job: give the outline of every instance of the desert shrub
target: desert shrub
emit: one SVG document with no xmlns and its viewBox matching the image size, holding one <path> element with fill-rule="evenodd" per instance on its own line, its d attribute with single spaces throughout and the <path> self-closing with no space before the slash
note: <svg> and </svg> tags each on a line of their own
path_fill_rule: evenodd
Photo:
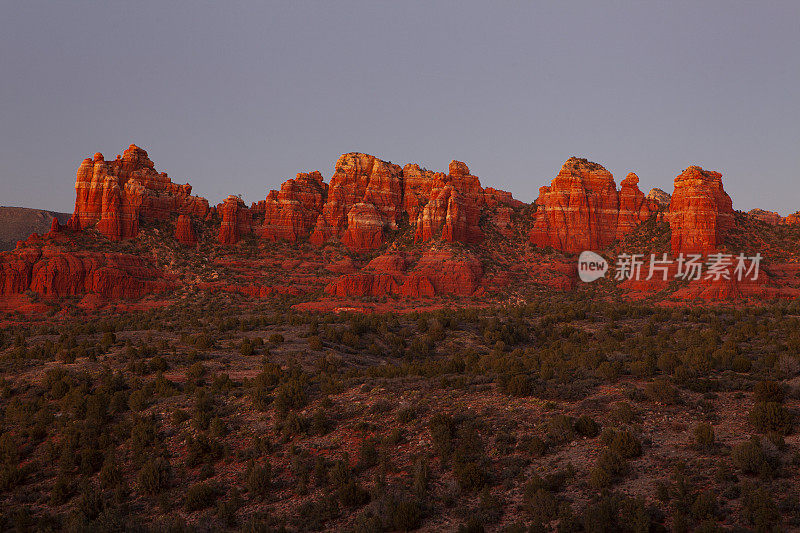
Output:
<svg viewBox="0 0 800 533">
<path fill-rule="evenodd" d="M 268 497 L 271 484 L 271 466 L 268 462 L 262 465 L 257 465 L 251 461 L 248 465 L 245 477 L 246 485 L 250 494 L 262 500 Z"/>
<path fill-rule="evenodd" d="M 538 488 L 535 490 L 526 489 L 525 498 L 524 509 L 533 520 L 543 523 L 547 523 L 556 518 L 558 510 L 558 502 L 555 496 L 549 490 L 542 488 Z"/>
<path fill-rule="evenodd" d="M 750 440 L 743 442 L 735 446 L 732 451 L 732 459 L 734 464 L 744 473 L 749 474 L 770 475 L 773 471 L 774 463 L 764 450 L 759 440 L 755 437 Z"/>
<path fill-rule="evenodd" d="M 621 532 L 646 533 L 650 530 L 652 520 L 643 500 L 631 498 L 623 495 L 612 493 L 605 493 L 594 502 L 586 506 L 583 512 L 581 521 L 584 529 L 587 533 Z"/>
<path fill-rule="evenodd" d="M 307 405 L 308 397 L 306 389 L 307 385 L 307 380 L 304 374 L 293 376 L 282 382 L 276 389 L 274 403 L 276 411 L 280 415 L 284 415 L 291 409 L 301 409 Z"/>
<path fill-rule="evenodd" d="M 407 424 L 416 418 L 417 414 L 416 410 L 412 407 L 405 407 L 407 408 L 400 409 L 397 414 L 397 419 L 399 423 L 403 424 Z"/>
<path fill-rule="evenodd" d="M 622 423 L 629 424 L 636 420 L 637 414 L 635 408 L 626 402 L 615 402 L 612 407 L 610 414 L 611 418 L 618 422 Z"/>
<path fill-rule="evenodd" d="M 323 345 L 322 341 L 319 336 L 315 335 L 308 338 L 308 344 L 310 349 L 317 351 L 322 350 L 324 346 Z"/>
<path fill-rule="evenodd" d="M 712 491 L 707 490 L 699 492 L 691 506 L 691 515 L 698 522 L 706 519 L 710 519 L 714 518 L 718 506 L 716 497 L 714 495 Z"/>
<path fill-rule="evenodd" d="M 284 342 L 285 340 L 283 335 L 279 333 L 273 333 L 268 337 L 268 341 L 271 343 L 276 344 L 280 344 Z"/>
<path fill-rule="evenodd" d="M 780 514 L 769 490 L 763 487 L 758 487 L 751 485 L 747 485 L 744 489 L 743 493 L 741 514 L 745 521 L 755 527 L 757 531 L 771 531 L 778 530 L 777 526 L 780 524 Z"/>
<path fill-rule="evenodd" d="M 606 446 L 599 455 L 596 464 L 590 472 L 590 476 L 589 481 L 590 485 L 596 489 L 601 489 L 610 486 L 620 476 L 625 472 L 627 466 L 624 458 Z"/>
<path fill-rule="evenodd" d="M 253 355 L 255 350 L 253 345 L 249 339 L 245 337 L 241 342 L 239 347 L 239 351 L 242 356 L 249 356 Z"/>
<path fill-rule="evenodd" d="M 398 531 L 410 531 L 419 527 L 421 523 L 424 513 L 423 506 L 417 499 L 402 495 L 400 495 L 388 501 L 387 508 L 387 513 L 389 520 L 389 526 L 391 530 Z"/>
<path fill-rule="evenodd" d="M 745 373 L 750 372 L 752 367 L 752 363 L 750 359 L 743 355 L 739 355 L 734 357 L 731 363 L 731 370 L 738 373 Z"/>
<path fill-rule="evenodd" d="M 378 464 L 379 456 L 379 452 L 375 442 L 371 439 L 366 439 L 361 444 L 359 450 L 359 455 L 356 467 L 359 470 L 366 470 Z"/>
<path fill-rule="evenodd" d="M 715 436 L 713 427 L 710 423 L 702 422 L 695 426 L 694 430 L 695 444 L 702 450 L 708 450 L 712 449 L 715 443 Z"/>
<path fill-rule="evenodd" d="M 547 426 L 547 434 L 550 439 L 557 443 L 565 443 L 574 439 L 575 435 L 573 427 L 574 418 L 561 414 L 557 414 L 548 421 Z"/>
<path fill-rule="evenodd" d="M 770 402 L 781 403 L 784 401 L 786 394 L 784 387 L 779 383 L 772 381 L 761 381 L 754 386 L 754 398 L 755 402 Z"/>
<path fill-rule="evenodd" d="M 199 389 L 196 394 L 195 403 L 192 415 L 193 422 L 196 428 L 202 430 L 208 429 L 211 420 L 213 415 L 214 407 L 214 401 L 212 396 L 204 389 Z"/>
<path fill-rule="evenodd" d="M 196 438 L 192 438 L 189 434 L 186 439 L 186 444 L 187 450 L 185 462 L 188 467 L 195 467 L 204 463 L 211 463 L 215 462 L 221 458 L 224 452 L 224 448 L 221 443 L 209 437 L 202 433 L 199 433 Z"/>
<path fill-rule="evenodd" d="M 504 393 L 514 396 L 522 397 L 529 396 L 534 392 L 532 381 L 530 377 L 524 374 L 516 374 L 501 381 L 501 388 Z"/>
<path fill-rule="evenodd" d="M 208 483 L 203 482 L 192 485 L 188 490 L 185 497 L 185 507 L 188 512 L 195 512 L 209 507 L 213 505 L 218 497 L 218 493 L 215 487 Z"/>
<path fill-rule="evenodd" d="M 645 385 L 645 395 L 652 401 L 668 405 L 672 405 L 680 403 L 680 396 L 679 392 L 670 382 L 665 379 L 657 379 Z"/>
<path fill-rule="evenodd" d="M 642 452 L 641 442 L 628 430 L 623 430 L 614 433 L 608 445 L 611 450 L 625 459 L 629 459 L 641 456 Z"/>
<path fill-rule="evenodd" d="M 141 468 L 138 474 L 137 479 L 139 490 L 142 494 L 151 495 L 156 495 L 162 492 L 168 486 L 171 469 L 169 463 L 165 458 L 148 459 Z"/>
<path fill-rule="evenodd" d="M 455 463 L 453 467 L 453 472 L 460 490 L 465 493 L 473 493 L 478 491 L 485 486 L 488 481 L 488 475 L 480 463 L 474 460 L 468 461 L 460 461 Z"/>
<path fill-rule="evenodd" d="M 782 434 L 788 434 L 792 431 L 793 423 L 791 414 L 784 406 L 779 403 L 770 401 L 771 402 L 759 402 L 755 404 L 749 414 L 749 420 L 756 430 L 763 433 L 772 432 L 776 432 Z"/>
<path fill-rule="evenodd" d="M 582 415 L 575 421 L 574 428 L 577 433 L 582 436 L 592 438 L 597 436 L 600 431 L 600 425 L 592 418 L 586 415 Z"/>
</svg>

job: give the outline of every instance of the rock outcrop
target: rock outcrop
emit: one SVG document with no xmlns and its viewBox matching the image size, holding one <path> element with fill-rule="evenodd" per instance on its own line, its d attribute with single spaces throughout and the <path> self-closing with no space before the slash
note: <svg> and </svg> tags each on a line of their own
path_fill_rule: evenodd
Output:
<svg viewBox="0 0 800 533">
<path fill-rule="evenodd" d="M 163 292 L 174 288 L 174 283 L 166 280 L 164 274 L 144 258 L 133 255 L 84 251 L 66 252 L 54 247 L 20 248 L 11 252 L 0 253 L 0 296 L 8 296 L 25 292 L 29 290 L 47 298 L 74 296 L 91 293 L 110 299 L 137 298 L 150 294 Z"/>
<path fill-rule="evenodd" d="M 455 256 L 450 250 L 432 250 L 425 253 L 410 272 L 405 273 L 405 260 L 398 254 L 387 254 L 375 259 L 362 271 L 341 276 L 324 288 L 327 294 L 337 297 L 356 297 L 371 296 L 375 297 L 393 295 L 410 298 L 427 298 L 442 295 L 470 296 L 478 290 L 484 272 L 479 261 L 472 255 Z"/>
<path fill-rule="evenodd" d="M 178 242 L 186 246 L 192 246 L 197 244 L 197 237 L 193 225 L 192 218 L 188 215 L 183 214 L 178 216 L 176 223 L 175 238 Z"/>
<path fill-rule="evenodd" d="M 664 209 L 668 209 L 671 199 L 671 195 L 659 188 L 653 188 L 647 193 L 647 198 L 655 203 L 659 208 Z"/>
<path fill-rule="evenodd" d="M 222 214 L 222 220 L 219 233 L 219 242 L 223 244 L 236 244 L 244 236 L 252 232 L 252 223 L 250 211 L 247 207 L 242 199 L 235 195 L 231 195 L 218 207 L 218 211 Z"/>
<path fill-rule="evenodd" d="M 346 233 L 349 242 L 374 248 L 380 246 L 383 242 L 382 237 L 384 229 L 396 229 L 398 218 L 402 210 L 403 189 L 402 184 L 402 169 L 398 166 L 363 153 L 349 153 L 341 156 L 337 162 L 328 190 L 328 196 L 310 239 L 313 244 L 321 244 L 333 237 L 340 237 Z M 351 212 L 357 204 L 362 204 L 353 212 L 351 217 Z M 375 224 L 380 224 L 380 232 L 376 230 Z M 351 220 L 355 223 L 355 227 L 350 227 Z"/>
<path fill-rule="evenodd" d="M 771 225 L 777 225 L 783 221 L 782 217 L 776 212 L 768 211 L 756 208 L 749 211 L 748 214 L 753 217 L 761 221 Z"/>
<path fill-rule="evenodd" d="M 469 169 L 465 163 L 454 160 L 449 165 L 448 175 L 434 174 L 435 180 L 431 189 L 428 202 L 416 218 L 415 242 L 425 242 L 437 238 L 452 242 L 472 243 L 481 241 L 484 237 L 479 225 L 481 209 L 486 205 L 486 198 L 478 178 L 469 173 Z M 503 196 L 497 195 L 496 200 Z"/>
<path fill-rule="evenodd" d="M 324 183 L 319 171 L 308 173 L 298 173 L 295 179 L 291 179 L 283 183 L 280 191 L 271 191 L 267 197 L 263 210 L 264 221 L 260 236 L 269 240 L 285 240 L 294 242 L 309 235 L 321 213 L 327 197 L 328 185 Z"/>
<path fill-rule="evenodd" d="M 623 182 L 622 192 L 618 193 L 612 174 L 600 165 L 581 158 L 572 157 L 565 162 L 559 173 L 552 181 L 550 186 L 541 187 L 535 217 L 534 226 L 530 235 L 531 242 L 539 246 L 550 246 L 562 251 L 575 253 L 585 250 L 603 250 L 616 239 L 622 237 L 656 210 L 653 202 L 645 198 L 638 188 L 638 177 L 631 173 Z"/>
<path fill-rule="evenodd" d="M 629 173 L 620 185 L 619 196 L 619 212 L 617 220 L 616 233 L 616 239 L 620 239 L 629 233 L 643 221 L 648 219 L 659 207 L 642 193 L 638 187 L 639 177 L 634 173 Z"/>
<path fill-rule="evenodd" d="M 96 153 L 93 158 L 86 158 L 78 169 L 75 187 L 76 191 L 75 210 L 69 224 L 72 229 L 79 230 L 93 227 L 112 240 L 121 240 L 138 236 L 140 219 L 165 221 L 173 214 L 185 214 L 203 218 L 209 214 L 208 201 L 203 198 L 191 195 L 191 186 L 174 184 L 165 173 L 157 172 L 146 151 L 132 144 L 113 161 L 106 161 L 101 153 Z"/>
<path fill-rule="evenodd" d="M 668 219 L 672 233 L 671 240 L 672 253 L 709 253 L 722 244 L 725 234 L 734 224 L 732 201 L 723 188 L 720 172 L 707 171 L 698 166 L 690 166 L 675 178 L 675 187 L 669 208 Z"/>
</svg>

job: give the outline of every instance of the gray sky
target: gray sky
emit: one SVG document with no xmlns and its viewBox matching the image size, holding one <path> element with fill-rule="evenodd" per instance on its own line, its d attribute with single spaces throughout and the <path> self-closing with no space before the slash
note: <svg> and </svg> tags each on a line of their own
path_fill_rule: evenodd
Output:
<svg viewBox="0 0 800 533">
<path fill-rule="evenodd" d="M 628 171 L 638 172 L 643 191 L 657 186 L 671 192 L 673 178 L 690 163 L 719 171 L 737 209 L 760 207 L 786 214 L 800 209 L 800 2 L 408 2 L 154 2 L 0 1 L 0 204 L 73 211 L 75 171 L 82 159 L 99 150 L 111 159 L 133 142 L 147 149 L 157 168 L 216 204 L 229 194 L 240 193 L 250 203 L 298 172 L 319 169 L 328 181 L 339 154 L 359 150 L 401 164 L 412 162 L 440 171 L 453 159 L 465 160 L 484 185 L 511 190 L 517 198 L 531 202 L 569 156 L 580 155 L 605 165 L 619 183 Z"/>
</svg>

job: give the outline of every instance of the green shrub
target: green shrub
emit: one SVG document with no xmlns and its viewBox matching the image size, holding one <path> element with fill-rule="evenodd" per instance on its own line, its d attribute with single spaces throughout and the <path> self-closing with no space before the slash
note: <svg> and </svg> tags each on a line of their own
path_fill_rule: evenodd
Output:
<svg viewBox="0 0 800 533">
<path fill-rule="evenodd" d="M 156 458 L 147 460 L 139 471 L 137 478 L 139 490 L 142 494 L 149 495 L 156 495 L 162 492 L 168 486 L 171 468 L 169 463 L 166 459 L 160 458 Z"/>
<path fill-rule="evenodd" d="M 785 435 L 791 433 L 793 426 L 793 422 L 791 414 L 781 403 L 771 402 L 759 402 L 755 404 L 749 415 L 749 419 L 752 425 L 761 433 L 776 432 Z"/>
<path fill-rule="evenodd" d="M 596 437 L 600 431 L 600 425 L 587 415 L 582 415 L 575 421 L 574 428 L 579 435 L 590 438 Z"/>
<path fill-rule="evenodd" d="M 694 431 L 695 442 L 699 449 L 704 450 L 708 450 L 712 449 L 715 443 L 715 436 L 713 427 L 710 423 L 702 422 L 696 425 Z"/>
<path fill-rule="evenodd" d="M 251 462 L 248 466 L 246 474 L 246 484 L 249 492 L 254 496 L 262 500 L 268 497 L 271 485 L 271 466 L 268 462 L 262 465 L 256 465 Z"/>
<path fill-rule="evenodd" d="M 215 502 L 218 496 L 217 490 L 213 486 L 208 483 L 201 482 L 193 485 L 187 491 L 185 499 L 185 507 L 188 512 L 195 512 L 212 506 Z"/>
</svg>

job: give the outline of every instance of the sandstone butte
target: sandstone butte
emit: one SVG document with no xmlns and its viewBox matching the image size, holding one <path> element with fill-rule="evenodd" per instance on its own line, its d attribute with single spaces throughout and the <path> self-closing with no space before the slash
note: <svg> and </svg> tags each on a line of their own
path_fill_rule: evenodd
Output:
<svg viewBox="0 0 800 533">
<path fill-rule="evenodd" d="M 590 249 L 603 251 L 654 215 L 663 216 L 671 228 L 671 252 L 707 253 L 720 249 L 734 224 L 732 201 L 722 188 L 721 174 L 692 166 L 675 178 L 673 196 L 654 188 L 646 197 L 639 189 L 637 174 L 629 173 L 617 189 L 612 174 L 598 164 L 574 157 L 567 160 L 549 186 L 541 187 L 533 219 L 523 216 L 525 204 L 513 199 L 510 193 L 483 187 L 464 162 L 451 161 L 447 173 L 429 171 L 415 164 L 400 166 L 359 152 L 341 155 L 328 185 L 319 172 L 300 173 L 250 208 L 236 195 L 211 208 L 206 199 L 191 195 L 191 186 L 173 184 L 165 173 L 158 173 L 144 150 L 132 145 L 113 161 L 105 161 L 101 153 L 83 161 L 77 173 L 75 211 L 65 230 L 55 220 L 49 234 L 19 243 L 16 250 L 0 254 L 0 296 L 8 297 L 32 291 L 49 298 L 94 294 L 110 299 L 169 293 L 192 286 L 197 290 L 220 290 L 254 296 L 297 295 L 320 286 L 330 298 L 378 297 L 419 298 L 450 296 L 480 298 L 492 290 L 505 288 L 516 279 L 529 280 L 553 289 L 572 290 L 577 286 L 574 263 L 568 256 L 542 255 L 535 245 L 552 247 L 570 253 Z M 184 246 L 208 245 L 213 234 L 222 250 L 251 234 L 266 241 L 304 241 L 323 247 L 317 254 L 297 248 L 279 261 L 286 280 L 259 277 L 260 262 L 249 266 L 231 248 L 232 266 L 250 272 L 241 279 L 218 280 L 158 267 L 154 257 L 85 249 L 74 239 L 85 229 L 93 228 L 113 241 L 137 237 L 140 223 L 174 224 L 174 240 Z M 752 284 L 694 282 L 676 292 L 677 297 L 723 298 L 761 294 L 800 295 L 800 287 L 787 292 L 774 285 L 776 278 L 790 284 L 798 264 L 773 265 L 773 277 Z M 800 221 L 798 214 L 781 219 L 777 214 L 755 209 L 749 217 L 773 224 L 791 224 Z M 665 288 L 652 282 L 622 284 L 623 288 L 648 294 Z M 500 272 L 492 264 L 505 253 L 517 256 Z M 358 253 L 383 248 L 384 252 L 366 263 Z M 336 241 L 358 254 L 351 257 L 338 251 Z M 408 240 L 394 240 L 395 235 L 407 235 L 417 246 L 407 247 Z"/>
<path fill-rule="evenodd" d="M 706 253 L 716 250 L 723 242 L 726 232 L 732 228 L 734 224 L 732 201 L 723 188 L 720 172 L 702 170 L 699 166 L 690 166 L 674 179 L 674 192 L 671 199 L 668 215 L 671 232 L 671 246 L 673 254 L 686 253 Z"/>
<path fill-rule="evenodd" d="M 638 187 L 638 177 L 631 172 L 621 184 L 621 190 L 617 191 L 612 174 L 599 164 L 581 158 L 571 157 L 564 164 L 549 186 L 541 186 L 539 197 L 536 201 L 537 209 L 533 228 L 530 234 L 530 241 L 539 246 L 550 246 L 558 250 L 575 253 L 587 250 L 604 250 L 615 240 L 624 236 L 659 209 L 657 202 L 645 197 Z"/>
<path fill-rule="evenodd" d="M 93 227 L 110 239 L 116 241 L 138 236 L 140 220 L 166 221 L 174 214 L 183 214 L 204 219 L 211 213 L 207 199 L 191 195 L 192 186 L 174 184 L 165 173 L 157 172 L 146 151 L 132 144 L 113 161 L 106 161 L 101 153 L 95 153 L 93 157 L 85 159 L 78 169 L 75 186 L 76 192 L 75 211 L 68 224 L 71 229 L 81 230 Z"/>
</svg>

